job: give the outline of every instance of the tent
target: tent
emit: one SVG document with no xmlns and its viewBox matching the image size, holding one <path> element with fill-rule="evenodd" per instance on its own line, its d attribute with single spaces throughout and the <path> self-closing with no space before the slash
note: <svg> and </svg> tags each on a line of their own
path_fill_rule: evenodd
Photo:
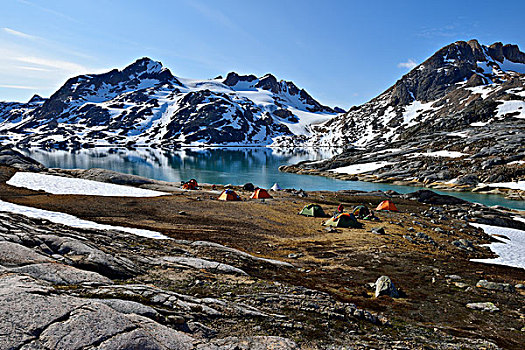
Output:
<svg viewBox="0 0 525 350">
<path fill-rule="evenodd" d="M 255 190 L 255 188 L 253 184 L 251 183 L 247 183 L 243 185 L 243 190 L 247 191 L 251 191 Z"/>
<path fill-rule="evenodd" d="M 386 200 L 382 202 L 377 206 L 376 211 L 383 210 L 394 211 L 398 211 L 398 210 L 394 203 L 390 200 Z"/>
<path fill-rule="evenodd" d="M 279 191 L 283 189 L 278 185 L 280 184 L 276 183 L 269 189 L 273 191 Z"/>
<path fill-rule="evenodd" d="M 198 186 L 198 184 L 196 180 L 194 179 L 192 179 L 187 182 L 184 183 L 182 187 L 183 189 L 192 190 L 196 190 Z"/>
<path fill-rule="evenodd" d="M 241 199 L 233 190 L 227 189 L 223 191 L 218 198 L 218 200 L 229 201 L 240 201 Z"/>
<path fill-rule="evenodd" d="M 349 227 L 354 228 L 362 228 L 362 224 L 358 222 L 354 215 L 352 214 L 346 213 L 342 213 L 335 216 L 326 221 L 323 225 L 328 226 L 340 227 L 347 228 Z"/>
<path fill-rule="evenodd" d="M 353 213 L 355 217 L 363 218 L 369 215 L 370 214 L 370 210 L 365 206 L 363 205 L 359 205 L 354 208 Z"/>
<path fill-rule="evenodd" d="M 315 217 L 325 217 L 326 215 L 322 208 L 319 205 L 315 204 L 309 204 L 305 206 L 304 206 L 302 210 L 297 214 L 301 215 Z"/>
<path fill-rule="evenodd" d="M 266 190 L 261 188 L 257 188 L 253 193 L 250 198 L 253 199 L 261 199 L 272 198 L 272 197 Z"/>
</svg>

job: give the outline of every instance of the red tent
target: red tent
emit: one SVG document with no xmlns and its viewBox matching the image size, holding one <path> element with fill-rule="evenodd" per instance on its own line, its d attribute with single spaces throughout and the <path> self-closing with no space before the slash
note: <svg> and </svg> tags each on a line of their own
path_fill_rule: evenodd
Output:
<svg viewBox="0 0 525 350">
<path fill-rule="evenodd" d="M 266 190 L 261 188 L 257 188 L 251 196 L 250 198 L 253 199 L 261 199 L 272 198 L 272 197 Z"/>
<path fill-rule="evenodd" d="M 383 210 L 394 211 L 398 211 L 398 210 L 394 203 L 390 200 L 386 200 L 382 202 L 377 206 L 376 211 Z"/>
</svg>

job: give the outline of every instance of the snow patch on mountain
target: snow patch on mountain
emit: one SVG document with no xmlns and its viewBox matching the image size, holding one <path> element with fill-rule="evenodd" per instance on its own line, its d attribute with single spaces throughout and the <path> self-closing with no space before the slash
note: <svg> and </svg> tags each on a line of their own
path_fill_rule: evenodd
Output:
<svg viewBox="0 0 525 350">
<path fill-rule="evenodd" d="M 367 172 L 376 170 L 384 167 L 388 165 L 395 164 L 390 162 L 369 162 L 371 163 L 353 164 L 348 166 L 332 169 L 330 171 L 338 173 L 351 174 L 359 174 Z"/>
</svg>

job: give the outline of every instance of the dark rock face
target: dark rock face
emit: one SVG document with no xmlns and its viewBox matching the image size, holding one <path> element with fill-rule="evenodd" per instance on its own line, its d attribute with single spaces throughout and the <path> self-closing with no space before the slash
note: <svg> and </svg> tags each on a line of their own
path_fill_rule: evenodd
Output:
<svg viewBox="0 0 525 350">
<path fill-rule="evenodd" d="M 444 47 L 401 78 L 391 87 L 379 96 L 360 106 L 353 107 L 350 111 L 314 128 L 318 133 L 311 143 L 319 143 L 345 145 L 357 141 L 359 145 L 390 142 L 394 140 L 411 140 L 415 135 L 432 134 L 436 132 L 462 130 L 477 122 L 499 123 L 500 119 L 494 119 L 501 101 L 510 100 L 525 101 L 524 97 L 518 93 L 524 89 L 525 84 L 521 72 L 525 72 L 525 65 L 518 72 L 502 69 L 502 62 L 506 63 L 521 64 L 525 55 L 514 45 L 504 45 L 497 43 L 488 47 L 480 44 L 475 39 L 467 42 L 459 41 Z M 328 131 L 336 136 L 326 136 Z M 428 106 L 416 107 L 428 103 Z M 518 105 L 516 109 L 519 115 Z"/>
<path fill-rule="evenodd" d="M 258 79 L 257 78 L 256 76 L 252 75 L 241 76 L 234 72 L 229 72 L 225 80 L 223 82 L 224 84 L 230 86 L 234 86 L 240 82 L 252 82 Z"/>
<path fill-rule="evenodd" d="M 30 104 L 35 103 L 39 103 L 47 101 L 45 100 L 47 99 L 40 96 L 37 94 L 36 94 L 32 96 L 32 98 L 27 102 Z"/>
<path fill-rule="evenodd" d="M 262 130 L 265 130 L 265 134 L 271 134 L 272 125 L 267 125 L 264 120 L 256 120 L 249 107 L 244 109 L 238 109 L 235 103 L 232 102 L 227 95 L 217 95 L 208 90 L 204 90 L 197 92 L 191 92 L 184 96 L 180 103 L 180 109 L 176 112 L 174 120 L 166 126 L 168 131 L 164 136 L 164 140 L 182 135 L 187 135 L 185 140 L 189 142 L 222 143 L 227 143 L 242 142 L 247 139 L 251 139 Z M 199 110 L 199 114 L 194 113 L 194 105 L 205 105 Z M 231 114 L 230 118 L 226 119 L 222 116 Z M 236 124 L 236 128 L 232 126 L 232 120 Z"/>
<path fill-rule="evenodd" d="M 477 71 L 477 61 L 486 62 L 491 58 L 502 63 L 504 59 L 519 63 L 524 63 L 525 54 L 519 51 L 519 48 L 515 45 L 509 45 L 501 46 L 501 42 L 492 49 L 488 49 L 488 58 L 485 52 L 486 47 L 481 46 L 475 39 L 468 42 L 460 41 L 449 45 L 436 52 L 436 53 L 397 82 L 393 87 L 392 100 L 393 105 L 405 105 L 415 100 L 427 102 L 438 99 L 444 96 L 449 92 L 455 89 L 454 84 L 472 78 L 472 73 Z"/>
</svg>

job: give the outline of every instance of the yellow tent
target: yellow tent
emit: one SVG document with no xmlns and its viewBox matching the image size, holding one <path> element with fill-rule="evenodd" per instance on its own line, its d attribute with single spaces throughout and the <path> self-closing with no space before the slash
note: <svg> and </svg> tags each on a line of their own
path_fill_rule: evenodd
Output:
<svg viewBox="0 0 525 350">
<path fill-rule="evenodd" d="M 240 201 L 241 199 L 233 190 L 227 189 L 223 191 L 218 198 L 218 200 L 229 201 Z"/>
</svg>

